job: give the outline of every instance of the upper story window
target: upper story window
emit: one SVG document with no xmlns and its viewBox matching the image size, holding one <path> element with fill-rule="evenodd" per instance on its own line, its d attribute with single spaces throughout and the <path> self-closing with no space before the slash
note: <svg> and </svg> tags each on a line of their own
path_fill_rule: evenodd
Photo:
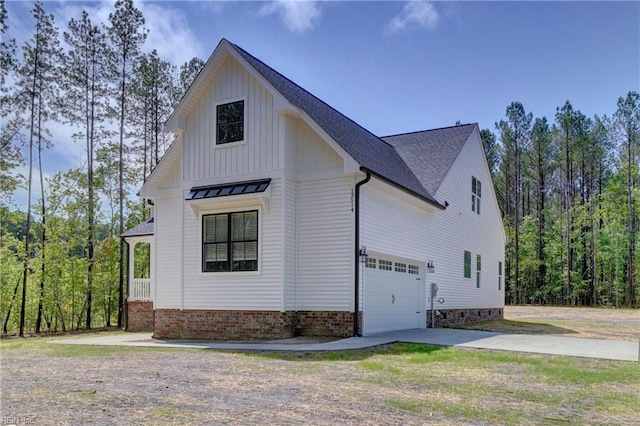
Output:
<svg viewBox="0 0 640 426">
<path fill-rule="evenodd" d="M 473 176 L 472 179 L 472 210 L 478 214 L 480 214 L 481 206 L 481 182 Z"/>
<path fill-rule="evenodd" d="M 245 127 L 244 120 L 245 116 L 244 105 L 244 100 L 234 101 L 234 102 L 217 105 L 216 109 L 217 137 L 216 142 L 218 145 L 223 144 L 242 141 L 244 140 L 244 131 Z"/>
<path fill-rule="evenodd" d="M 202 233 L 202 272 L 223 272 L 258 271 L 258 211 L 249 211 L 206 215 L 202 217 L 203 222 Z"/>
</svg>

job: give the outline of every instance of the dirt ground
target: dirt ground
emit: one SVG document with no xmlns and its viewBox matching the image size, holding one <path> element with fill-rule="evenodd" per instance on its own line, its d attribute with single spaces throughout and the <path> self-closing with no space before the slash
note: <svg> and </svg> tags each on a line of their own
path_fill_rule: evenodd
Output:
<svg viewBox="0 0 640 426">
<path fill-rule="evenodd" d="M 596 406 L 585 413 L 581 392 L 594 392 L 590 385 L 563 387 L 527 379 L 528 367 L 508 362 L 500 370 L 481 364 L 468 370 L 407 363 L 388 366 L 374 353 L 360 360 L 324 361 L 296 360 L 203 350 L 122 348 L 55 345 L 45 343 L 52 338 L 38 338 L 34 345 L 30 338 L 21 348 L 19 339 L 4 341 L 0 357 L 0 424 L 72 425 L 89 424 L 101 425 L 272 424 L 284 425 L 311 424 L 406 425 L 429 424 L 451 425 L 528 424 L 553 424 L 556 419 L 576 424 L 632 424 L 635 413 L 627 408 L 611 419 L 611 411 L 601 415 Z M 582 336 L 629 339 L 638 332 L 639 311 L 596 311 L 559 308 L 507 307 L 505 316 L 512 321 L 544 321 L 546 325 Z M 494 410 L 531 410 L 531 420 L 526 416 L 510 421 L 495 420 Z M 639 387 L 631 382 L 614 385 L 626 387 L 634 395 Z M 467 409 L 480 410 L 477 415 L 494 420 L 472 420 L 476 414 Z M 536 400 L 549 394 L 552 402 Z M 579 361 L 600 367 L 597 361 Z M 419 408 L 405 401 L 419 401 Z M 535 389 L 544 386 L 544 395 Z"/>
<path fill-rule="evenodd" d="M 505 331 L 520 332 L 530 334 L 557 334 L 573 337 L 640 342 L 640 309 L 588 308 L 533 306 L 506 306 L 504 310 L 505 328 L 495 331 Z M 514 326 L 511 331 L 509 325 Z"/>
</svg>

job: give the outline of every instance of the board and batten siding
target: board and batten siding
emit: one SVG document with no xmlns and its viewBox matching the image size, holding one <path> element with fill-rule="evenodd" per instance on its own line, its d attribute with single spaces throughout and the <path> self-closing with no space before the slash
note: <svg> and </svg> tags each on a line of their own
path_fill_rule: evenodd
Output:
<svg viewBox="0 0 640 426">
<path fill-rule="evenodd" d="M 188 203 L 184 203 L 184 223 L 183 228 L 184 248 L 183 295 L 184 309 L 239 310 L 281 310 L 282 302 L 282 266 L 283 252 L 281 220 L 282 216 L 282 181 L 278 177 L 271 180 L 271 195 L 268 212 L 263 209 L 259 200 L 238 202 L 231 200 L 218 200 L 210 205 L 201 207 L 200 213 L 197 217 Z M 202 214 L 255 210 L 259 210 L 259 272 L 202 273 Z"/>
<path fill-rule="evenodd" d="M 238 175 L 243 175 L 280 169 L 279 136 L 279 123 L 278 114 L 273 107 L 273 96 L 244 68 L 234 59 L 229 56 L 216 77 L 200 99 L 195 107 L 186 117 L 183 151 L 183 179 L 188 182 Z M 222 145 L 216 145 L 216 104 L 234 101 L 244 98 L 245 104 L 245 143 Z"/>
<path fill-rule="evenodd" d="M 485 162 L 478 160 L 485 157 L 477 131 L 471 134 L 470 138 L 463 147 L 451 169 L 443 181 L 435 196 L 441 203 L 448 202 L 447 210 L 434 213 L 430 226 L 429 236 L 437 248 L 433 255 L 435 274 L 427 274 L 427 281 L 438 283 L 439 288 L 438 297 L 445 300 L 445 304 L 437 304 L 440 308 L 451 309 L 478 308 L 495 308 L 504 306 L 504 274 L 502 281 L 502 288 L 498 291 L 498 261 L 503 262 L 503 275 L 504 271 L 504 235 L 502 227 L 501 217 L 493 191 L 491 179 Z M 472 177 L 479 179 L 482 185 L 481 208 L 480 216 L 472 210 Z M 471 252 L 471 278 L 464 278 L 464 251 Z M 476 254 L 481 254 L 481 281 L 480 288 L 476 287 Z"/>
<path fill-rule="evenodd" d="M 351 197 L 353 185 L 353 178 L 349 176 L 338 177 L 298 182 L 297 239 L 297 309 L 304 311 L 308 310 L 329 311 L 353 311 L 353 213 L 351 209 Z"/>
<path fill-rule="evenodd" d="M 164 197 L 156 199 L 155 215 L 154 219 L 155 247 L 155 294 L 154 309 L 177 309 L 181 308 L 182 256 L 182 227 L 183 201 L 180 190 L 176 195 L 169 197 Z"/>
</svg>

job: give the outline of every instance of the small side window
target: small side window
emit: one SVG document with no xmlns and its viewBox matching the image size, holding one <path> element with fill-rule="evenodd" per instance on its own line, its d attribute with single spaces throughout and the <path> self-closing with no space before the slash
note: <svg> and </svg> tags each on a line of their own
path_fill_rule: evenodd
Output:
<svg viewBox="0 0 640 426">
<path fill-rule="evenodd" d="M 216 110 L 216 122 L 217 126 L 216 137 L 216 145 L 242 141 L 244 140 L 244 100 L 239 101 L 217 105 Z"/>
<path fill-rule="evenodd" d="M 473 176 L 472 179 L 472 210 L 478 214 L 480 214 L 481 206 L 481 182 Z"/>
<path fill-rule="evenodd" d="M 467 278 L 471 278 L 471 253 L 468 251 L 464 251 L 464 277 Z"/>
</svg>

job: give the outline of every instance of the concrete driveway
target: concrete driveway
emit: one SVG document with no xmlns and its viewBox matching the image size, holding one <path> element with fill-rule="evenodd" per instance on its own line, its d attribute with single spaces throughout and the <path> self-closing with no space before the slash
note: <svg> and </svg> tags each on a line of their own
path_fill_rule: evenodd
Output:
<svg viewBox="0 0 640 426">
<path fill-rule="evenodd" d="M 576 338 L 546 335 L 531 335 L 498 333 L 470 330 L 435 328 L 437 329 L 417 329 L 382 333 L 361 337 L 354 337 L 323 343 L 295 343 L 296 339 L 254 343 L 233 343 L 198 341 L 158 340 L 152 338 L 152 333 L 124 333 L 105 336 L 79 337 L 55 340 L 49 343 L 83 345 L 147 347 L 196 348 L 206 349 L 264 351 L 332 351 L 361 349 L 394 342 L 420 343 L 436 345 L 485 349 L 579 357 L 640 362 L 640 343 L 619 341 Z"/>
</svg>

